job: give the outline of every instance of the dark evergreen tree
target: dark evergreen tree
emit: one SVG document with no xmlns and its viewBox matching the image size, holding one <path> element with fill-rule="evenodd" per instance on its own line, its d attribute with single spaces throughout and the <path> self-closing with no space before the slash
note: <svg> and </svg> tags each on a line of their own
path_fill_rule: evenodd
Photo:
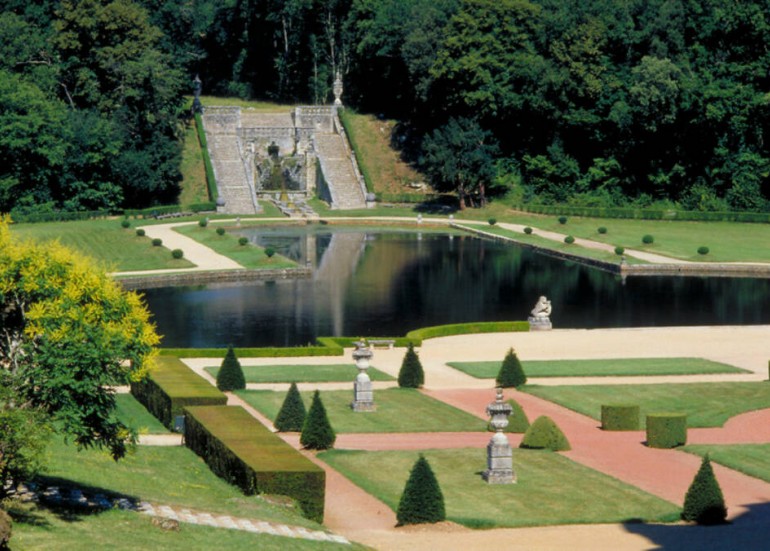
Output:
<svg viewBox="0 0 770 551">
<path fill-rule="evenodd" d="M 444 498 L 436 478 L 428 462 L 421 454 L 411 471 L 398 505 L 397 514 L 397 526 L 410 524 L 433 523 L 442 521 L 446 519 L 445 511 Z"/>
<path fill-rule="evenodd" d="M 418 356 L 414 350 L 414 346 L 410 343 L 407 351 L 404 357 L 398 376 L 398 386 L 406 388 L 420 388 L 424 383 L 424 371 Z"/>
<path fill-rule="evenodd" d="M 245 378 L 240 363 L 237 358 L 232 347 L 229 347 L 219 371 L 217 375 L 216 383 L 219 390 L 226 391 L 245 389 Z"/>
<path fill-rule="evenodd" d="M 306 408 L 299 392 L 297 388 L 296 383 L 292 382 L 288 392 L 276 417 L 274 423 L 275 428 L 280 432 L 301 431 L 303 427 L 306 416 Z"/>
<path fill-rule="evenodd" d="M 572 449 L 566 437 L 551 418 L 546 416 L 541 416 L 532 423 L 525 433 L 520 445 L 521 448 L 530 449 L 547 449 L 553 451 L 566 451 Z"/>
<path fill-rule="evenodd" d="M 709 525 L 718 524 L 725 522 L 727 511 L 721 489 L 712 469 L 708 455 L 703 458 L 701 466 L 687 492 L 685 498 L 683 510 L 681 515 L 684 520 L 693 521 L 699 524 Z"/>
<path fill-rule="evenodd" d="M 506 355 L 497 376 L 496 381 L 497 386 L 508 388 L 512 387 L 516 388 L 525 384 L 527 379 L 520 361 L 511 347 Z"/>
<path fill-rule="evenodd" d="M 316 390 L 308 413 L 302 428 L 302 432 L 300 438 L 300 444 L 307 449 L 311 449 L 322 450 L 332 448 L 336 438 L 336 436 L 331 426 L 324 406 L 321 400 L 319 391 Z"/>
</svg>

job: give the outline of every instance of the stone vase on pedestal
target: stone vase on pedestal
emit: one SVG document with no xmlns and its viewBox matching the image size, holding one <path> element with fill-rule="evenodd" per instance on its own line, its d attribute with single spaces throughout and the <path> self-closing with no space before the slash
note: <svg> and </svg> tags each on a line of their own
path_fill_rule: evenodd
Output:
<svg viewBox="0 0 770 551">
<path fill-rule="evenodd" d="M 372 412 L 376 410 L 373 398 L 373 392 L 372 383 L 366 371 L 370 368 L 369 360 L 373 357 L 373 353 L 365 342 L 361 341 L 355 343 L 356 348 L 353 352 L 353 358 L 359 371 L 354 382 L 354 399 L 350 407 L 357 412 Z"/>
<path fill-rule="evenodd" d="M 512 412 L 512 406 L 503 400 L 503 391 L 499 386 L 496 390 L 496 400 L 488 405 L 486 410 L 491 419 L 490 423 L 496 432 L 487 446 L 487 468 L 482 475 L 489 484 L 508 484 L 516 482 L 516 477 L 512 467 L 512 449 L 507 437 L 503 431 L 509 422 L 508 418 Z"/>
</svg>

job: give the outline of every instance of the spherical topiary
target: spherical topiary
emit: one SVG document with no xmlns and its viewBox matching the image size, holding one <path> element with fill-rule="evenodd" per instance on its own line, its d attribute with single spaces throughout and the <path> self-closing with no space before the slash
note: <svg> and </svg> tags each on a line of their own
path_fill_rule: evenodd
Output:
<svg viewBox="0 0 770 551">
<path fill-rule="evenodd" d="M 516 388 L 525 384 L 527 379 L 520 361 L 512 348 L 510 348 L 505 357 L 502 363 L 496 378 L 496 386 L 507 388 Z"/>
<path fill-rule="evenodd" d="M 407 351 L 403 359 L 401 367 L 398 376 L 398 383 L 399 387 L 410 388 L 418 388 L 424 384 L 424 371 L 418 356 L 414 349 L 413 344 L 409 343 Z"/>
<path fill-rule="evenodd" d="M 710 525 L 725 523 L 727 512 L 723 495 L 710 463 L 708 455 L 706 455 L 686 494 L 681 519 L 695 522 L 699 524 Z"/>
<path fill-rule="evenodd" d="M 575 240 L 575 238 L 571 235 L 569 235 L 564 238 L 564 242 L 567 244 L 573 244 Z"/>
<path fill-rule="evenodd" d="M 217 374 L 216 381 L 217 388 L 222 391 L 240 390 L 245 388 L 245 378 L 240 363 L 237 358 L 232 347 L 229 347 L 225 356 L 222 364 Z"/>
<path fill-rule="evenodd" d="M 275 250 L 273 247 L 267 246 L 264 250 L 265 255 L 269 258 L 272 258 L 274 255 L 276 251 Z"/>
<path fill-rule="evenodd" d="M 647 234 L 643 236 L 642 241 L 645 244 L 651 244 L 654 242 L 654 238 L 652 235 L 648 234 Z"/>
<path fill-rule="evenodd" d="M 297 388 L 296 383 L 292 382 L 288 392 L 276 417 L 274 423 L 275 428 L 281 432 L 298 432 L 302 430 L 306 416 L 306 408 L 299 392 Z"/>
<path fill-rule="evenodd" d="M 703 255 L 707 255 L 709 252 L 709 247 L 705 246 L 702 246 L 697 249 L 698 254 Z"/>
<path fill-rule="evenodd" d="M 222 236 L 225 234 L 225 229 L 222 227 L 217 227 L 215 231 L 216 231 L 217 235 Z"/>
<path fill-rule="evenodd" d="M 512 412 L 508 419 L 509 423 L 505 428 L 504 432 L 509 433 L 524 434 L 530 425 L 528 417 L 521 406 L 511 398 L 506 401 L 512 408 Z M 494 432 L 495 430 L 489 422 L 487 427 L 488 431 Z"/>
<path fill-rule="evenodd" d="M 136 230 L 136 235 L 140 237 L 146 236 L 145 235 L 146 233 L 144 229 L 143 228 L 139 228 L 137 229 Z"/>
<path fill-rule="evenodd" d="M 158 238 L 153 238 L 151 242 L 153 246 L 158 246 L 156 247 L 162 246 L 162 239 Z"/>
<path fill-rule="evenodd" d="M 412 524 L 433 523 L 444 521 L 446 517 L 445 511 L 444 498 L 437 480 L 427 460 L 421 454 L 412 468 L 400 499 L 397 511 L 397 526 Z"/>
<path fill-rule="evenodd" d="M 126 219 L 125 219 L 121 221 L 121 227 L 125 229 L 125 228 L 129 228 L 131 225 L 130 221 Z"/>
<path fill-rule="evenodd" d="M 171 253 L 173 258 L 176 259 L 182 259 L 184 254 L 182 250 L 180 249 L 173 249 Z"/>
<path fill-rule="evenodd" d="M 248 244 L 248 238 L 244 237 L 240 237 L 238 240 L 239 245 L 244 246 L 247 244 Z"/>
<path fill-rule="evenodd" d="M 300 438 L 300 443 L 304 448 L 320 450 L 332 448 L 336 438 L 336 436 L 329 422 L 325 407 L 324 407 L 317 389 L 314 394 L 312 402 L 303 426 Z"/>
<path fill-rule="evenodd" d="M 624 254 L 624 247 L 618 246 L 616 246 L 614 250 L 615 254 L 619 256 Z"/>
<path fill-rule="evenodd" d="M 209 219 L 205 218 L 198 221 L 198 223 L 199 227 L 204 228 L 208 225 L 208 220 Z"/>
<path fill-rule="evenodd" d="M 607 232 L 607 228 L 603 226 L 599 226 L 597 230 L 599 234 L 606 234 Z"/>
<path fill-rule="evenodd" d="M 559 223 L 563 225 L 567 223 L 568 218 L 565 216 L 559 216 L 558 219 Z"/>
<path fill-rule="evenodd" d="M 525 234 L 529 235 L 533 233 L 533 229 L 530 227 L 528 226 L 523 229 L 523 230 Z"/>
<path fill-rule="evenodd" d="M 556 425 L 552 419 L 546 416 L 541 416 L 528 428 L 520 444 L 520 448 L 537 449 L 547 449 L 553 451 L 566 451 L 571 449 L 570 445 L 562 431 Z"/>
<path fill-rule="evenodd" d="M 493 217 L 488 219 L 488 223 L 491 225 L 495 225 L 497 222 L 496 218 Z"/>
</svg>

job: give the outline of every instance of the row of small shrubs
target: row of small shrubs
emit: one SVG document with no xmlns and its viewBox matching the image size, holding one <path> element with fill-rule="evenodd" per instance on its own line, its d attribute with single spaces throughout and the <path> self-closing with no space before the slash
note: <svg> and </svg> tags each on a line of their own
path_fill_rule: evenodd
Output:
<svg viewBox="0 0 770 551">
<path fill-rule="evenodd" d="M 292 382 L 280 409 L 274 421 L 274 427 L 280 432 L 301 432 L 300 439 L 300 444 L 307 449 L 323 450 L 332 448 L 336 439 L 336 435 L 329 421 L 327 413 L 320 397 L 320 393 L 316 390 L 314 394 L 310 409 L 306 410 L 304 403 L 295 382 Z"/>
<path fill-rule="evenodd" d="M 174 429 L 174 421 L 177 416 L 183 415 L 183 408 L 189 405 L 225 405 L 227 400 L 226 396 L 193 371 L 178 358 L 167 356 L 159 356 L 154 359 L 154 368 L 146 378 L 138 382 L 131 383 L 131 393 L 151 413 L 170 429 Z"/>
<path fill-rule="evenodd" d="M 193 451 L 204 459 L 213 472 L 228 482 L 238 487 L 247 495 L 261 493 L 286 495 L 296 500 L 304 516 L 317 522 L 323 522 L 325 487 L 325 472 L 260 423 L 240 406 L 192 406 L 186 408 L 185 443 Z"/>
</svg>

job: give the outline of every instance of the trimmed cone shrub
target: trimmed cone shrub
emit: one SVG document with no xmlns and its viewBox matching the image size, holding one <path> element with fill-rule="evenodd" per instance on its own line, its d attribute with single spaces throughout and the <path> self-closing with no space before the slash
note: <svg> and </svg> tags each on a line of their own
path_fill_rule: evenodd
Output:
<svg viewBox="0 0 770 551">
<path fill-rule="evenodd" d="M 407 351 L 403 359 L 398 378 L 398 383 L 399 387 L 410 388 L 420 388 L 424 383 L 424 371 L 418 356 L 414 349 L 413 344 L 409 343 Z"/>
<path fill-rule="evenodd" d="M 710 525 L 725 523 L 727 512 L 723 495 L 710 463 L 708 454 L 703 459 L 699 470 L 695 476 L 686 494 L 681 519 L 695 522 L 699 524 Z"/>
<path fill-rule="evenodd" d="M 531 424 L 526 414 L 519 404 L 512 399 L 508 399 L 507 402 L 513 408 L 511 414 L 508 419 L 509 423 L 504 430 L 504 432 L 509 433 L 524 434 Z M 489 422 L 486 430 L 493 432 L 496 431 Z"/>
<path fill-rule="evenodd" d="M 527 379 L 521 364 L 513 349 L 510 348 L 502 363 L 496 379 L 496 386 L 507 388 L 517 388 L 525 384 Z"/>
<path fill-rule="evenodd" d="M 541 416 L 528 428 L 519 447 L 529 449 L 547 449 L 553 451 L 566 451 L 572 449 L 566 437 L 563 433 L 556 425 L 552 419 L 546 416 Z"/>
<path fill-rule="evenodd" d="M 336 438 L 336 436 L 331 426 L 324 406 L 321 400 L 319 391 L 316 390 L 309 410 L 303 425 L 300 439 L 300 443 L 304 448 L 309 449 L 323 450 L 332 448 Z"/>
<path fill-rule="evenodd" d="M 292 382 L 288 392 L 276 417 L 274 423 L 275 428 L 281 432 L 298 432 L 302 430 L 306 416 L 306 408 L 297 387 L 296 383 Z"/>
<path fill-rule="evenodd" d="M 216 383 L 219 390 L 224 391 L 240 390 L 245 388 L 245 378 L 240 363 L 236 357 L 233 348 L 229 347 L 219 371 L 217 375 Z"/>
<path fill-rule="evenodd" d="M 398 505 L 397 514 L 397 526 L 412 524 L 433 523 L 444 521 L 446 517 L 445 511 L 444 498 L 437 480 L 427 460 L 421 454 L 411 471 Z"/>
</svg>

